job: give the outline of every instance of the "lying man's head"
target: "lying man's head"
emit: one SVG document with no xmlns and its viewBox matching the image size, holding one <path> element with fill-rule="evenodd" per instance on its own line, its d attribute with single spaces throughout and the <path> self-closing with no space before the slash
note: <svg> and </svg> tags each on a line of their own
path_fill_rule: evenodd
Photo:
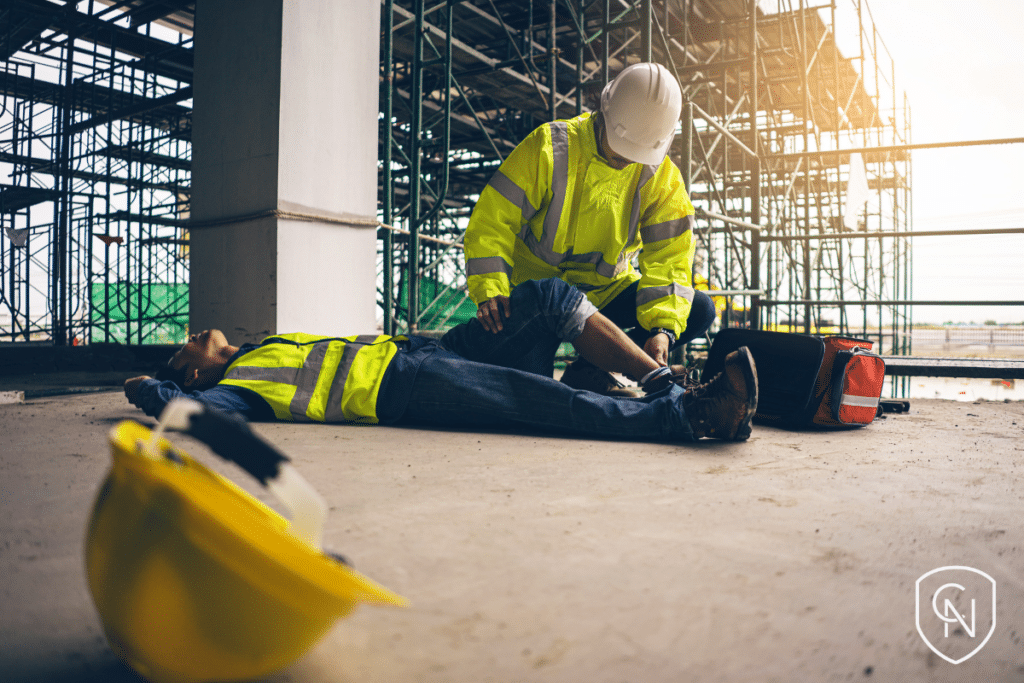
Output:
<svg viewBox="0 0 1024 683">
<path fill-rule="evenodd" d="M 157 373 L 156 379 L 163 381 L 172 381 L 183 389 L 200 391 L 211 388 L 218 383 L 223 376 L 230 358 L 239 349 L 230 345 L 221 330 L 212 329 L 190 336 L 188 342 L 170 358 L 166 366 Z"/>
</svg>

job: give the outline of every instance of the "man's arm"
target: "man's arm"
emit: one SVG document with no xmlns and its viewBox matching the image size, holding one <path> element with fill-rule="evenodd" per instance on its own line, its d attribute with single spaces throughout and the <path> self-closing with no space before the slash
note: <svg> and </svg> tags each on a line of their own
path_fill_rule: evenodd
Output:
<svg viewBox="0 0 1024 683">
<path fill-rule="evenodd" d="M 161 382 L 145 375 L 127 380 L 123 386 L 127 400 L 151 417 L 158 417 L 169 402 L 175 398 L 184 397 L 195 400 L 209 407 L 226 412 L 237 412 L 250 421 L 274 420 L 273 412 L 263 399 L 254 392 L 238 387 L 219 385 L 205 391 L 183 392 L 174 382 Z"/>
<path fill-rule="evenodd" d="M 641 274 L 637 295 L 637 320 L 646 331 L 661 328 L 669 330 L 678 338 L 685 328 L 693 297 L 692 276 L 692 263 L 695 250 L 693 208 L 685 190 L 679 169 L 667 158 L 643 191 L 644 205 L 640 232 L 644 247 L 638 258 Z M 667 356 L 669 338 L 665 335 L 656 335 L 649 340 L 647 351 Z"/>
<path fill-rule="evenodd" d="M 496 332 L 502 328 L 502 312 L 507 318 L 515 240 L 520 230 L 547 202 L 551 174 L 547 151 L 550 147 L 550 132 L 547 126 L 542 126 L 533 132 L 508 156 L 483 190 L 471 216 L 464 241 L 469 295 L 478 306 L 478 319 L 488 331 Z"/>
</svg>

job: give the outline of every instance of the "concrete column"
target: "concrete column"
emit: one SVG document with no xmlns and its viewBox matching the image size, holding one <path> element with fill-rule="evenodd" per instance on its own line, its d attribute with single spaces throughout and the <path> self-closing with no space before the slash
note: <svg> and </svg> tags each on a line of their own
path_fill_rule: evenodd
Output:
<svg viewBox="0 0 1024 683">
<path fill-rule="evenodd" d="M 378 0 L 199 0 L 196 15 L 191 217 L 195 224 L 190 235 L 190 329 L 222 328 L 232 343 L 252 342 L 272 333 L 362 334 L 375 331 L 376 231 L 369 225 L 376 216 L 379 31 L 380 8 Z"/>
</svg>

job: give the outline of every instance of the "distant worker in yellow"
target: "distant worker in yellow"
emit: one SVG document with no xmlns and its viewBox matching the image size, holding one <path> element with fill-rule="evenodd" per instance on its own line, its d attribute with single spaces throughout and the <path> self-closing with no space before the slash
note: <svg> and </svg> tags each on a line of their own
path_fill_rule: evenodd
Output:
<svg viewBox="0 0 1024 683">
<path fill-rule="evenodd" d="M 710 297 L 693 289 L 692 268 L 695 247 L 693 210 L 680 171 L 668 156 L 683 104 L 679 83 L 663 65 L 642 62 L 625 68 L 602 92 L 599 111 L 544 124 L 532 132 L 508 156 L 481 193 L 470 220 L 465 239 L 469 295 L 478 306 L 477 318 L 490 332 L 498 332 L 510 314 L 509 291 L 524 281 L 555 277 L 573 285 L 663 367 L 667 365 L 670 349 L 702 335 L 714 321 L 715 309 Z M 562 381 L 575 388 L 615 394 L 620 386 L 611 375 L 582 359 L 566 369 Z"/>
</svg>

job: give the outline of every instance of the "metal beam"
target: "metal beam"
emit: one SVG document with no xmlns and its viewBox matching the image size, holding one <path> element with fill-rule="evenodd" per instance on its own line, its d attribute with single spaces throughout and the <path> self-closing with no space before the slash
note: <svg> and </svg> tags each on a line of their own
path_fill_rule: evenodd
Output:
<svg viewBox="0 0 1024 683">
<path fill-rule="evenodd" d="M 925 231 L 868 232 L 821 233 L 817 234 L 774 236 L 768 236 L 762 237 L 762 241 L 780 242 L 787 242 L 824 239 L 845 239 L 895 237 L 963 236 L 970 236 L 1004 234 L 1024 234 L 1024 228 L 996 228 L 992 229 L 957 230 L 943 231 L 939 230 Z"/>
<path fill-rule="evenodd" d="M 898 356 L 882 356 L 886 366 L 886 375 L 893 376 L 960 377 L 1002 379 L 1024 379 L 1024 360 L 955 358 L 937 358 Z"/>
<path fill-rule="evenodd" d="M 890 306 L 901 305 L 924 306 L 1024 306 L 1024 300 L 980 300 L 976 301 L 940 300 L 911 300 L 907 299 L 889 300 L 843 300 L 829 301 L 814 299 L 797 299 L 785 300 L 773 299 L 762 301 L 767 305 L 809 305 L 825 307 L 848 306 L 876 306 L 881 305 Z"/>
<path fill-rule="evenodd" d="M 778 160 L 797 159 L 808 156 L 832 156 L 856 153 L 883 153 L 905 151 L 910 151 L 918 149 L 933 149 L 991 145 L 1014 144 L 1024 143 L 1024 137 L 1019 138 L 1005 138 L 981 140 L 948 142 L 930 143 L 920 143 L 872 147 L 855 148 L 835 150 L 795 152 L 769 155 L 769 158 Z"/>
</svg>

